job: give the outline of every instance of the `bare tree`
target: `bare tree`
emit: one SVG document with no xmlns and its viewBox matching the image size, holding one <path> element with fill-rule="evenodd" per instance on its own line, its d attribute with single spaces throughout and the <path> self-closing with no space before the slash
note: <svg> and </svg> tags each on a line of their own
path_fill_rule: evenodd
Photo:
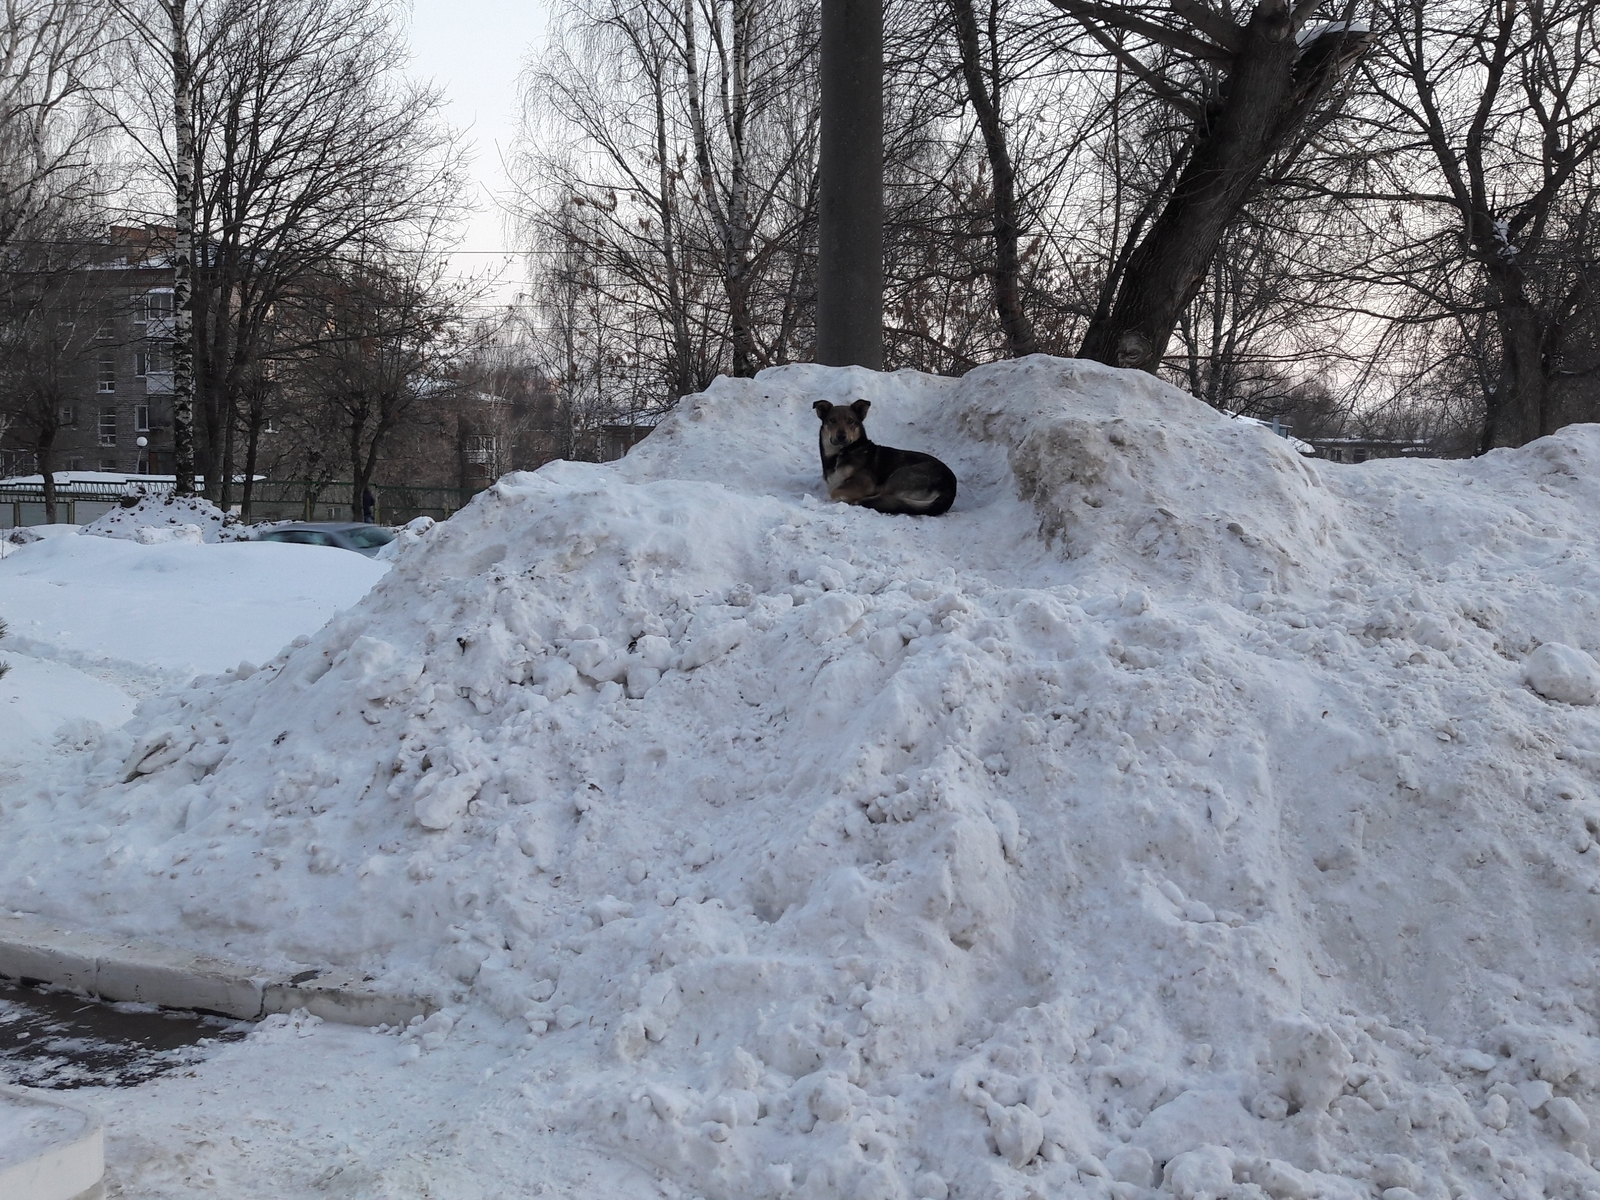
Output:
<svg viewBox="0 0 1600 1200">
<path fill-rule="evenodd" d="M 773 359 L 758 342 L 751 305 L 751 287 L 764 260 L 793 240 L 793 223 L 805 219 L 805 212 L 791 210 L 773 226 L 772 215 L 792 175 L 810 170 L 816 149 L 813 138 L 780 119 L 769 126 L 764 140 L 758 128 L 770 108 L 780 109 L 795 96 L 796 83 L 813 73 L 817 36 L 809 7 L 762 0 L 683 0 L 678 34 L 685 75 L 684 91 L 700 188 L 700 200 L 715 233 L 728 309 L 733 375 L 750 376 Z M 710 46 L 702 63 L 698 28 L 702 23 Z"/>
<path fill-rule="evenodd" d="M 993 284 L 994 304 L 1006 341 L 1007 353 L 1016 358 L 1039 350 L 1032 323 L 1024 308 L 1021 292 L 1019 242 L 1023 230 L 1017 176 L 1007 132 L 1003 103 L 1006 67 L 1002 42 L 999 0 L 986 0 L 982 32 L 973 0 L 948 0 L 967 98 L 971 105 L 984 143 L 992 186 L 991 225 L 994 248 Z"/>
<path fill-rule="evenodd" d="M 10 437 L 29 448 L 42 478 L 47 524 L 58 521 L 55 444 L 63 425 L 73 421 L 86 363 L 97 355 L 104 343 L 100 336 L 105 295 L 94 272 L 87 269 L 87 239 L 65 236 L 51 241 L 35 240 L 11 247 L 3 280 L 4 319 L 0 323 L 0 407 Z M 71 232 L 58 226 L 57 233 Z"/>
<path fill-rule="evenodd" d="M 20 240 L 53 238 L 61 211 L 82 205 L 101 190 L 91 155 L 104 125 L 95 99 L 105 83 L 105 56 L 108 34 L 106 12 L 95 0 L 10 0 L 0 10 L 0 250 Z"/>
<path fill-rule="evenodd" d="M 195 140 L 196 38 L 201 40 L 200 60 L 209 58 L 208 49 L 224 35 L 236 11 L 231 4 L 219 4 L 220 18 L 200 29 L 202 13 L 190 7 L 190 0 L 113 0 L 113 8 L 143 46 L 166 69 L 158 76 L 167 86 L 155 88 L 150 98 L 163 100 L 156 113 L 158 127 L 161 107 L 171 117 L 171 155 L 166 158 L 171 185 L 174 236 L 172 250 L 174 320 L 171 352 L 173 371 L 172 410 L 176 493 L 187 496 L 195 492 L 196 466 L 194 434 L 195 371 L 194 282 L 196 148 Z"/>
<path fill-rule="evenodd" d="M 1378 251 L 1367 272 L 1395 295 L 1395 314 L 1413 326 L 1438 324 L 1484 351 L 1477 449 L 1522 443 L 1552 431 L 1560 421 L 1559 384 L 1577 364 L 1568 359 L 1569 334 L 1596 314 L 1595 280 L 1600 248 L 1595 208 L 1600 130 L 1600 43 L 1596 6 L 1588 0 L 1424 4 L 1419 0 L 1384 0 L 1376 5 L 1382 36 L 1364 74 L 1385 107 L 1374 112 L 1365 187 L 1347 187 L 1338 195 L 1348 203 L 1365 206 Z M 1492 316 L 1488 329 L 1479 329 L 1478 313 Z"/>
<path fill-rule="evenodd" d="M 1206 269 L 1231 224 L 1259 189 L 1275 160 L 1292 155 L 1337 111 L 1337 82 L 1370 44 L 1370 33 L 1354 23 L 1355 0 L 1340 3 L 1322 26 L 1307 25 L 1322 6 L 1317 0 L 1260 0 L 1237 19 L 1227 9 L 1198 0 L 1178 0 L 1169 7 L 1140 3 L 1115 4 L 1086 0 L 1053 0 L 1083 31 L 1100 53 L 1111 57 L 1185 122 L 1184 140 L 1166 172 L 1167 181 L 1125 235 L 1126 250 L 1117 263 L 1113 300 L 1090 323 L 1079 353 L 1104 362 L 1156 371 L 1181 312 L 1203 285 Z"/>
<path fill-rule="evenodd" d="M 171 351 L 173 372 L 172 413 L 174 448 L 175 490 L 181 496 L 195 493 L 196 449 L 194 430 L 196 347 L 194 282 L 197 163 L 195 97 L 212 54 L 243 10 L 235 0 L 218 0 L 209 7 L 201 0 L 113 0 L 113 9 L 134 35 L 133 62 L 136 72 L 142 62 L 151 69 L 138 81 L 145 85 L 154 130 L 140 129 L 124 116 L 120 126 L 153 153 L 153 160 L 165 168 L 172 198 L 173 239 L 172 252 L 174 318 Z M 160 139 L 169 124 L 163 117 L 170 117 L 170 143 Z M 208 484 L 215 484 L 214 472 L 208 472 Z"/>
<path fill-rule="evenodd" d="M 293 308 L 293 322 L 303 333 L 299 351 L 282 359 L 285 386 L 296 390 L 305 405 L 319 413 L 311 422 L 331 444 L 341 444 L 351 483 L 351 519 L 362 519 L 362 496 L 371 484 L 392 436 L 421 408 L 440 401 L 458 387 L 455 366 L 471 350 L 463 306 L 472 285 L 447 279 L 445 257 L 426 242 L 403 251 L 376 251 L 336 264 L 316 280 L 305 279 L 285 306 Z"/>
<path fill-rule="evenodd" d="M 658 327 L 656 359 L 665 389 L 677 396 L 698 390 L 713 377 L 701 351 L 706 310 L 690 260 L 693 253 L 686 227 L 688 149 L 681 136 L 681 55 L 673 35 L 677 13 L 663 6 L 620 0 L 607 6 L 567 13 L 566 26 L 554 33 L 549 51 L 524 82 L 525 134 L 517 165 L 526 185 L 519 214 L 524 236 L 540 264 L 549 264 L 554 291 L 571 293 L 575 269 L 643 324 Z M 551 154 L 543 147 L 563 143 L 574 129 L 585 142 L 585 154 Z M 536 303 L 549 304 L 550 294 L 535 296 Z M 541 280 L 534 291 L 549 292 Z"/>
<path fill-rule="evenodd" d="M 104 124 L 97 100 L 106 78 L 107 19 L 103 8 L 90 0 L 12 0 L 0 10 L 0 315 L 0 420 L 11 439 L 24 441 L 43 476 L 47 521 L 57 520 L 53 448 L 64 410 L 72 405 L 81 360 L 93 351 L 99 298 L 87 287 L 83 267 L 89 250 L 85 214 L 106 186 L 93 154 Z"/>
<path fill-rule="evenodd" d="M 803 247 L 815 210 L 815 19 L 808 9 L 776 0 L 577 0 L 567 8 L 550 50 L 526 80 L 528 145 L 551 140 L 570 148 L 561 155 L 531 152 L 523 157 L 525 234 L 552 271 L 564 272 L 576 253 L 589 282 L 635 320 L 631 350 L 661 373 L 662 389 L 674 398 L 703 386 L 723 363 L 740 375 L 793 359 L 801 348 L 813 272 Z"/>
<path fill-rule="evenodd" d="M 249 459 L 264 414 L 262 366 L 273 308 L 338 257 L 408 244 L 420 229 L 439 230 L 461 210 L 464 180 L 461 152 L 440 118 L 441 93 L 402 78 L 394 66 L 404 58 L 397 8 L 387 0 L 217 0 L 190 23 L 198 29 L 189 75 L 193 82 L 192 146 L 182 134 L 170 142 L 162 122 L 126 123 L 182 196 L 187 150 L 193 149 L 194 234 L 202 250 L 194 269 L 195 379 L 203 439 L 197 449 L 210 498 L 229 504 L 237 460 L 236 433 L 242 433 Z M 189 0 L 159 0 L 172 20 Z M 153 80 L 155 61 L 145 61 L 146 80 Z"/>
<path fill-rule="evenodd" d="M 634 294 L 631 303 L 617 304 L 617 296 L 630 294 L 608 270 L 609 250 L 602 241 L 584 236 L 588 206 L 574 205 L 568 237 L 544 260 L 533 284 L 533 318 L 522 331 L 526 355 L 538 371 L 555 385 L 562 422 L 558 450 L 562 457 L 581 460 L 601 458 L 603 427 L 608 424 L 649 424 L 659 418 L 681 393 L 662 389 L 658 361 L 657 325 L 649 318 L 647 306 Z M 708 363 L 715 352 L 711 328 L 703 323 L 693 344 L 697 362 Z M 710 383 L 709 370 L 698 387 Z"/>
</svg>

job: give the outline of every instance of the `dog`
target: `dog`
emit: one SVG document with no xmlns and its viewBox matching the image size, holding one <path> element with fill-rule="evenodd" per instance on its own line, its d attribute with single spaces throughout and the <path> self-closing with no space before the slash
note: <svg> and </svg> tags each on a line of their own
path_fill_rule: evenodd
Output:
<svg viewBox="0 0 1600 1200">
<path fill-rule="evenodd" d="M 868 438 L 863 423 L 871 402 L 861 398 L 847 406 L 818 401 L 813 406 L 820 420 L 819 443 L 823 474 L 830 498 L 888 514 L 941 515 L 951 508 L 957 493 L 957 478 L 948 466 L 930 454 L 877 445 Z"/>
</svg>

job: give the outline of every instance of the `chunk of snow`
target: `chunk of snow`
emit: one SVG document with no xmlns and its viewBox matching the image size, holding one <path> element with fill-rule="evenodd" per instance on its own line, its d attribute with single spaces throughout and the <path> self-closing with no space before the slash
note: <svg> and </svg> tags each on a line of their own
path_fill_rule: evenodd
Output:
<svg viewBox="0 0 1600 1200">
<path fill-rule="evenodd" d="M 1585 651 L 1557 642 L 1547 642 L 1536 649 L 1528 658 L 1525 665 L 1525 677 L 1531 688 L 1548 699 L 1576 705 L 1593 705 L 1600 699 L 1600 664 Z"/>
</svg>

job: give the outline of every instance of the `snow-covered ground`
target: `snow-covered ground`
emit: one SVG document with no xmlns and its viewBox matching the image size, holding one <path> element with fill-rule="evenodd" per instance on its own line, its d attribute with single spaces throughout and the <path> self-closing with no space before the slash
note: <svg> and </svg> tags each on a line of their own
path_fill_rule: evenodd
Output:
<svg viewBox="0 0 1600 1200">
<path fill-rule="evenodd" d="M 136 700 L 163 688 L 184 685 L 195 675 L 239 668 L 241 661 L 266 661 L 297 636 L 312 634 L 336 612 L 358 601 L 387 567 L 343 550 L 264 543 L 194 544 L 176 541 L 153 545 L 77 533 L 75 529 L 20 546 L 0 542 L 0 617 L 9 627 L 0 644 L 0 659 L 13 667 L 0 682 L 0 770 L 39 757 L 63 723 L 76 720 L 68 737 L 89 736 L 88 720 L 113 729 L 129 718 Z"/>
<path fill-rule="evenodd" d="M 148 697 L 125 728 L 91 736 L 0 791 L 0 905 L 273 966 L 353 965 L 445 1006 L 424 1026 L 382 1036 L 279 1021 L 184 1076 L 153 1083 L 108 1128 L 108 1159 L 128 1195 L 258 1194 L 801 1197 L 1358 1198 L 1600 1196 L 1589 1140 L 1600 1111 L 1596 928 L 1600 921 L 1600 623 L 1600 427 L 1581 427 L 1470 462 L 1307 463 L 1271 433 L 1226 419 L 1149 377 L 1039 357 L 948 379 L 789 367 L 694 396 L 623 462 L 508 477 L 443 526 L 406 546 L 366 598 L 281 655 Z M 962 479 L 955 510 L 938 520 L 882 516 L 822 499 L 811 402 L 862 397 L 879 441 L 938 452 Z M 129 551 L 265 550 L 269 547 L 128 546 Z"/>
</svg>

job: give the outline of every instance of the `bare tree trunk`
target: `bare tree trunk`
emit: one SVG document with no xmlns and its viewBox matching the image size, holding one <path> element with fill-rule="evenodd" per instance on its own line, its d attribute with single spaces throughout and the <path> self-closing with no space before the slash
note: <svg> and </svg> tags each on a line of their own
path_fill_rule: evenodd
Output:
<svg viewBox="0 0 1600 1200">
<path fill-rule="evenodd" d="M 1239 54 L 1222 111 L 1216 115 L 1208 137 L 1196 147 L 1167 204 L 1131 256 L 1110 317 L 1090 324 L 1079 355 L 1118 366 L 1154 371 L 1159 367 L 1180 311 L 1194 299 L 1223 236 L 1278 147 L 1277 126 L 1289 92 L 1291 68 L 1297 52 L 1287 5 L 1260 5 L 1245 31 L 1246 44 Z"/>
<path fill-rule="evenodd" d="M 1294 145 L 1312 111 L 1334 81 L 1368 48 L 1370 34 L 1349 24 L 1354 4 L 1345 4 L 1346 19 L 1302 46 L 1295 34 L 1316 5 L 1305 0 L 1257 0 L 1244 24 L 1198 0 L 1182 0 L 1171 7 L 1211 41 L 1143 18 L 1131 9 L 1092 0 L 1051 0 L 1074 18 L 1111 53 L 1145 78 L 1161 94 L 1186 107 L 1193 121 L 1191 147 L 1165 205 L 1128 256 L 1110 313 L 1092 320 L 1079 355 L 1117 366 L 1157 371 L 1181 310 L 1195 298 L 1226 231 L 1255 192 L 1270 161 Z M 1213 101 L 1204 104 L 1180 97 L 1168 82 L 1127 54 L 1115 42 L 1107 28 L 1131 29 L 1168 47 L 1226 67 Z"/>
<path fill-rule="evenodd" d="M 692 365 L 692 350 L 687 310 L 685 304 L 676 241 L 677 237 L 676 188 L 671 164 L 664 80 L 657 74 L 653 81 L 658 172 L 659 209 L 662 232 L 661 244 L 673 347 L 673 401 L 696 391 Z"/>
<path fill-rule="evenodd" d="M 237 414 L 231 391 L 225 401 L 224 425 L 225 429 L 222 448 L 220 477 L 215 492 L 218 496 L 217 503 L 225 513 L 231 505 L 234 468 L 234 443 Z M 213 459 L 219 457 L 213 453 Z"/>
<path fill-rule="evenodd" d="M 1392 89 L 1383 93 L 1407 131 L 1438 166 L 1436 188 L 1407 175 L 1394 190 L 1400 202 L 1430 201 L 1460 226 L 1436 268 L 1447 272 L 1466 265 L 1481 281 L 1442 306 L 1458 322 L 1483 310 L 1493 314 L 1499 363 L 1484 372 L 1484 412 L 1476 437 L 1477 451 L 1520 445 L 1553 431 L 1563 418 L 1554 387 L 1568 328 L 1586 325 L 1594 312 L 1593 253 L 1588 218 L 1594 195 L 1594 164 L 1600 157 L 1600 127 L 1592 105 L 1599 40 L 1593 5 L 1503 4 L 1449 8 L 1414 0 L 1392 0 L 1374 6 L 1393 32 L 1383 43 Z M 1459 45 L 1459 61 L 1473 63 L 1473 87 L 1464 89 L 1438 66 L 1437 46 Z M 1468 344 L 1490 341 L 1476 331 L 1462 336 Z"/>
<path fill-rule="evenodd" d="M 749 305 L 750 249 L 753 235 L 750 225 L 748 171 L 745 140 L 750 23 L 753 19 L 752 0 L 732 0 L 732 57 L 716 29 L 712 37 L 723 57 L 720 78 L 730 160 L 726 203 L 719 192 L 702 99 L 693 0 L 683 0 L 683 49 L 687 80 L 687 99 L 702 194 L 716 230 L 722 253 L 722 276 L 729 309 L 733 376 L 753 377 L 761 364 L 753 335 Z M 712 8 L 712 20 L 719 14 Z"/>
<path fill-rule="evenodd" d="M 252 406 L 249 426 L 247 431 L 245 476 L 242 484 L 240 514 L 241 520 L 248 523 L 252 514 L 254 476 L 256 471 L 261 423 L 256 407 Z"/>
<path fill-rule="evenodd" d="M 370 403 L 365 397 L 356 405 L 352 406 L 347 426 L 347 449 L 353 482 L 350 498 L 351 520 L 361 520 L 361 493 L 364 483 L 361 477 L 363 458 L 362 437 L 365 430 Z"/>
<path fill-rule="evenodd" d="M 252 515 L 254 480 L 258 464 L 260 437 L 266 422 L 265 404 L 269 385 L 258 378 L 251 389 L 246 430 L 246 457 L 244 475 L 241 490 L 241 520 L 248 523 Z"/>
<path fill-rule="evenodd" d="M 391 394 L 387 399 L 380 397 L 378 413 L 365 452 L 361 452 L 359 428 L 352 424 L 351 444 L 353 473 L 352 492 L 352 521 L 364 521 L 364 495 L 376 473 L 376 466 L 382 447 L 394 425 L 393 418 L 385 411 L 392 412 L 395 397 Z"/>
<path fill-rule="evenodd" d="M 974 109 L 990 167 L 993 191 L 991 225 L 994 246 L 993 291 L 996 312 L 1006 339 L 1007 352 L 1014 358 L 1038 352 L 1034 329 L 1024 309 L 1021 293 L 1019 243 L 1021 221 L 1016 196 L 1016 176 L 1000 112 L 1001 91 L 997 39 L 998 0 L 990 0 L 988 29 L 989 51 L 988 79 L 985 75 L 984 56 L 972 0 L 950 0 L 967 96 Z"/>
<path fill-rule="evenodd" d="M 55 430 L 47 427 L 41 434 L 35 445 L 35 455 L 42 476 L 46 524 L 56 524 L 58 519 L 58 503 L 56 483 L 54 477 L 54 464 L 53 445 Z"/>
<path fill-rule="evenodd" d="M 195 389 L 193 301 L 192 290 L 195 214 L 194 186 L 196 173 L 192 93 L 192 66 L 188 43 L 187 0 L 169 0 L 174 93 L 176 193 L 176 228 L 173 269 L 174 287 L 173 395 L 172 400 L 176 494 L 186 497 L 195 493 L 195 457 L 193 415 Z"/>
<path fill-rule="evenodd" d="M 1501 294 L 1494 310 L 1501 340 L 1501 365 L 1495 390 L 1486 397 L 1485 416 L 1479 448 L 1480 454 L 1498 446 L 1520 446 L 1549 432 L 1549 381 L 1544 343 L 1544 323 L 1533 306 L 1512 280 L 1495 280 Z"/>
</svg>

